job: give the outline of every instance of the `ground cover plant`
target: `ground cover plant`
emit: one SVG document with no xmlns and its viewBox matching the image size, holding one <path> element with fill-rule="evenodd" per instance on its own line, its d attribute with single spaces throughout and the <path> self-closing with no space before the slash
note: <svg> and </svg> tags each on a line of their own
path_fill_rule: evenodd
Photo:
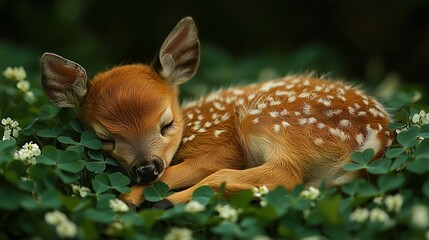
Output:
<svg viewBox="0 0 429 240">
<path fill-rule="evenodd" d="M 353 162 L 344 166 L 345 171 L 356 171 L 364 169 L 368 172 L 367 177 L 355 180 L 339 188 L 328 188 L 322 184 L 317 188 L 306 188 L 299 186 L 290 192 L 281 187 L 270 191 L 261 185 L 238 193 L 228 199 L 223 199 L 220 192 L 214 192 L 210 187 L 201 187 L 195 191 L 190 202 L 167 210 L 151 209 L 152 205 L 171 193 L 167 186 L 160 182 L 145 190 L 146 201 L 140 210 L 134 211 L 116 197 L 121 193 L 128 193 L 130 179 L 124 175 L 115 160 L 101 154 L 101 143 L 92 132 L 84 131 L 71 110 L 57 108 L 47 102 L 41 93 L 37 75 L 28 76 L 24 68 L 17 66 L 1 69 L 0 87 L 0 239 L 38 237 L 44 239 L 82 239 L 113 238 L 140 239 L 144 237 L 152 239 L 365 239 L 429 239 L 429 114 L 427 106 L 417 103 L 419 95 L 413 91 L 397 92 L 388 98 L 386 104 L 392 108 L 394 122 L 388 127 L 397 133 L 396 141 L 381 160 L 370 162 L 374 152 L 370 149 L 352 156 Z M 190 85 L 184 89 L 184 93 L 200 92 L 200 85 Z M 266 69 L 259 72 L 259 76 L 271 77 L 275 75 L 275 69 Z M 215 79 L 220 76 L 207 74 L 199 77 Z M 247 62 L 242 69 L 251 68 L 253 62 Z"/>
</svg>

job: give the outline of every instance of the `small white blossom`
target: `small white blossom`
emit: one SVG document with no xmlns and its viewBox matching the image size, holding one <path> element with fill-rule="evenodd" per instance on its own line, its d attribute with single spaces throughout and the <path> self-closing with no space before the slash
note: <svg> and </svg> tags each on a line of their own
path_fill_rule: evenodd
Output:
<svg viewBox="0 0 429 240">
<path fill-rule="evenodd" d="M 57 233 L 60 238 L 73 238 L 75 237 L 77 233 L 77 229 L 76 225 L 72 222 L 70 221 L 66 221 L 68 222 L 64 222 L 56 226 L 56 231 Z"/>
<path fill-rule="evenodd" d="M 129 211 L 129 208 L 127 204 L 121 200 L 119 199 L 113 199 L 109 200 L 109 206 L 113 211 L 118 213 L 121 212 L 125 212 Z"/>
<path fill-rule="evenodd" d="M 403 196 L 399 194 L 398 194 L 391 196 L 387 196 L 385 199 L 385 203 L 389 212 L 399 212 L 404 202 Z"/>
<path fill-rule="evenodd" d="M 365 208 L 357 208 L 350 216 L 350 220 L 353 221 L 361 223 L 366 221 L 368 219 L 369 215 L 369 210 Z"/>
<path fill-rule="evenodd" d="M 217 205 L 215 208 L 215 209 L 219 214 L 219 216 L 223 219 L 228 221 L 235 222 L 237 221 L 240 210 L 235 209 L 229 205 Z"/>
<path fill-rule="evenodd" d="M 413 224 L 414 225 L 420 228 L 427 228 L 429 225 L 429 211 L 427 207 L 423 205 L 418 204 L 418 205 L 413 206 L 411 210 L 411 221 Z"/>
<path fill-rule="evenodd" d="M 369 218 L 371 222 L 377 222 L 388 223 L 390 220 L 389 215 L 383 210 L 379 208 L 375 208 L 371 210 Z"/>
<path fill-rule="evenodd" d="M 19 132 L 22 130 L 19 126 L 19 124 L 18 122 L 13 120 L 9 117 L 4 119 L 3 120 L 2 118 L 1 123 L 4 127 L 4 131 L 2 139 L 2 141 L 14 138 L 16 138 L 19 136 Z"/>
<path fill-rule="evenodd" d="M 24 98 L 24 102 L 25 101 L 29 104 L 34 104 L 36 102 L 36 98 L 33 92 L 31 91 L 27 91 L 26 93 L 25 91 L 23 98 Z"/>
<path fill-rule="evenodd" d="M 381 205 L 383 202 L 383 197 L 381 196 L 377 197 L 376 196 L 373 200 L 373 202 L 377 204 L 377 205 Z"/>
<path fill-rule="evenodd" d="M 52 211 L 54 212 L 49 212 L 45 214 L 45 221 L 49 224 L 53 225 L 56 227 L 56 231 L 59 237 L 62 238 L 72 238 L 76 236 L 77 232 L 77 228 L 75 224 L 69 220 L 65 214 L 57 210 Z"/>
<path fill-rule="evenodd" d="M 49 212 L 45 214 L 45 221 L 48 223 L 52 225 L 57 225 L 61 223 L 62 222 L 67 221 L 67 218 L 65 214 L 57 210 L 52 211 L 54 212 Z"/>
<path fill-rule="evenodd" d="M 417 115 L 417 113 L 413 115 L 411 119 L 413 123 L 422 125 L 423 124 L 429 124 L 429 113 L 427 113 L 423 110 L 421 110 Z"/>
<path fill-rule="evenodd" d="M 185 207 L 185 211 L 189 213 L 196 213 L 204 211 L 206 209 L 205 206 L 198 202 L 198 201 L 193 200 L 188 203 L 187 203 Z"/>
<path fill-rule="evenodd" d="M 269 190 L 266 185 L 264 185 L 260 187 L 253 187 L 252 191 L 254 196 L 254 197 L 258 197 L 259 198 L 268 194 Z"/>
<path fill-rule="evenodd" d="M 29 81 L 23 80 L 21 81 L 19 81 L 16 86 L 19 90 L 25 93 L 26 92 L 30 90 L 30 85 Z"/>
<path fill-rule="evenodd" d="M 91 191 L 90 189 L 86 187 L 73 184 L 71 184 L 72 190 L 75 194 L 77 194 L 81 197 L 83 198 L 87 196 Z"/>
<path fill-rule="evenodd" d="M 170 231 L 164 238 L 164 240 L 191 240 L 192 238 L 192 231 L 186 228 L 184 228 L 173 227 Z"/>
<path fill-rule="evenodd" d="M 260 204 L 262 207 L 266 207 L 268 204 L 269 203 L 265 200 L 263 198 L 260 202 Z"/>
<path fill-rule="evenodd" d="M 319 189 L 313 187 L 309 187 L 308 189 L 301 192 L 300 195 L 301 197 L 306 198 L 312 200 L 314 200 L 318 198 L 320 194 L 320 193 Z"/>
<path fill-rule="evenodd" d="M 23 67 L 21 66 L 19 67 L 13 67 L 15 68 L 8 67 L 4 72 L 3 70 L 3 75 L 8 79 L 14 79 L 18 81 L 21 81 L 25 79 L 26 77 L 26 73 Z"/>
<path fill-rule="evenodd" d="M 26 143 L 19 151 L 15 152 L 14 157 L 16 160 L 20 160 L 29 165 L 35 165 L 36 163 L 35 157 L 40 155 L 41 153 L 41 151 L 38 145 L 34 143 L 30 142 L 28 143 Z"/>
</svg>

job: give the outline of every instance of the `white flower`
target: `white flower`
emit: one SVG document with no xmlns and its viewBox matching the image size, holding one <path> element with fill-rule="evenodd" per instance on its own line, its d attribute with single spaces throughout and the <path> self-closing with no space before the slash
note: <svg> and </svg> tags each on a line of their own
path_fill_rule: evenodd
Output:
<svg viewBox="0 0 429 240">
<path fill-rule="evenodd" d="M 300 196 L 304 198 L 311 199 L 309 200 L 314 200 L 318 198 L 320 194 L 320 193 L 319 189 L 313 187 L 309 187 L 308 190 L 305 190 L 300 193 Z"/>
<path fill-rule="evenodd" d="M 87 196 L 91 191 L 89 188 L 73 184 L 71 184 L 72 190 L 75 194 L 77 194 L 81 197 L 83 198 Z"/>
<path fill-rule="evenodd" d="M 420 121 L 420 117 L 419 114 L 414 114 L 412 118 L 412 122 L 414 123 L 418 123 Z"/>
<path fill-rule="evenodd" d="M 371 222 L 379 222 L 388 223 L 390 220 L 389 215 L 383 210 L 379 208 L 375 208 L 371 210 L 369 218 Z"/>
<path fill-rule="evenodd" d="M 62 223 L 56 226 L 56 231 L 59 237 L 62 238 L 71 238 L 75 237 L 77 233 L 77 229 L 76 225 L 72 222 L 67 220 L 66 222 L 62 222 Z"/>
<path fill-rule="evenodd" d="M 429 211 L 427 207 L 423 205 L 418 204 L 418 205 L 413 206 L 411 210 L 411 222 L 416 226 L 420 228 L 427 228 L 429 225 Z"/>
<path fill-rule="evenodd" d="M 13 67 L 15 68 L 8 67 L 4 72 L 3 70 L 3 75 L 8 79 L 14 79 L 18 81 L 21 81 L 25 79 L 26 77 L 26 73 L 23 67 L 21 66 L 19 67 Z"/>
<path fill-rule="evenodd" d="M 57 210 L 52 211 L 54 212 L 49 212 L 45 214 L 45 221 L 48 223 L 52 225 L 57 225 L 61 223 L 62 222 L 67 221 L 67 218 L 65 214 Z"/>
<path fill-rule="evenodd" d="M 20 81 L 19 81 L 16 86 L 18 89 L 25 93 L 25 92 L 29 91 L 30 87 L 30 83 L 28 81 L 24 80 Z"/>
<path fill-rule="evenodd" d="M 125 212 L 129 211 L 129 208 L 127 204 L 121 200 L 119 199 L 113 199 L 109 200 L 109 206 L 113 211 L 118 213 L 121 212 Z"/>
<path fill-rule="evenodd" d="M 269 190 L 266 185 L 264 185 L 260 187 L 253 187 L 252 191 L 254 196 L 254 197 L 258 197 L 259 198 L 268 194 Z"/>
<path fill-rule="evenodd" d="M 19 133 L 22 129 L 19 127 L 19 123 L 18 122 L 13 120 L 9 117 L 1 120 L 1 123 L 4 127 L 4 131 L 2 139 L 3 141 L 6 140 L 14 138 L 17 138 L 19 135 Z"/>
<path fill-rule="evenodd" d="M 182 228 L 173 227 L 170 231 L 164 238 L 164 240 L 191 240 L 192 238 L 192 231 L 186 228 Z"/>
<path fill-rule="evenodd" d="M 24 99 L 27 103 L 32 104 L 36 102 L 36 98 L 33 92 L 31 91 L 27 91 L 26 93 L 25 91 L 23 98 L 24 96 Z"/>
<path fill-rule="evenodd" d="M 364 222 L 368 219 L 369 215 L 369 210 L 365 208 L 357 208 L 349 217 L 351 221 L 359 222 L 360 223 Z"/>
<path fill-rule="evenodd" d="M 201 212 L 205 210 L 205 206 L 198 202 L 198 201 L 193 200 L 188 203 L 187 203 L 185 207 L 185 211 L 189 213 L 196 213 Z"/>
<path fill-rule="evenodd" d="M 215 208 L 215 209 L 219 214 L 219 216 L 223 219 L 228 221 L 235 222 L 237 221 L 238 217 L 240 211 L 231 207 L 230 205 L 217 205 Z"/>
<path fill-rule="evenodd" d="M 387 196 L 385 199 L 385 203 L 389 212 L 399 212 L 404 202 L 403 196 L 399 194 L 398 194 L 391 196 Z"/>
<path fill-rule="evenodd" d="M 31 142 L 27 143 L 19 150 L 20 151 L 15 152 L 14 157 L 16 160 L 20 160 L 25 162 L 26 164 L 31 165 L 35 165 L 36 163 L 35 157 L 39 156 L 41 153 L 41 151 L 38 145 Z"/>
<path fill-rule="evenodd" d="M 49 212 L 45 214 L 45 221 L 49 224 L 53 225 L 56 227 L 56 231 L 59 237 L 62 238 L 71 238 L 75 237 L 77 233 L 77 229 L 76 225 L 72 222 L 68 220 L 67 216 L 63 213 L 57 210 L 52 211 L 54 212 Z"/>
<path fill-rule="evenodd" d="M 383 197 L 381 196 L 377 197 L 376 196 L 373 200 L 373 202 L 377 204 L 377 205 L 381 205 L 383 201 Z"/>
</svg>

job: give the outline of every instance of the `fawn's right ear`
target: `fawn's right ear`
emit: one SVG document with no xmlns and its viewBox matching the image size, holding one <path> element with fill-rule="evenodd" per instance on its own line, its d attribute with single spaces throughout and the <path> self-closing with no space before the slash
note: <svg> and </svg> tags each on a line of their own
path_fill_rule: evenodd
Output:
<svg viewBox="0 0 429 240">
<path fill-rule="evenodd" d="M 44 53 L 40 59 L 41 75 L 41 84 L 47 98 L 55 105 L 59 107 L 78 107 L 83 98 L 87 92 L 87 75 L 85 69 L 78 64 L 53 53 Z"/>
<path fill-rule="evenodd" d="M 163 77 L 172 85 L 176 86 L 187 81 L 192 78 L 198 69 L 200 57 L 200 45 L 197 30 L 195 23 L 191 17 L 186 17 L 181 20 L 170 33 L 162 45 L 158 56 L 152 64 L 159 74 Z"/>
</svg>

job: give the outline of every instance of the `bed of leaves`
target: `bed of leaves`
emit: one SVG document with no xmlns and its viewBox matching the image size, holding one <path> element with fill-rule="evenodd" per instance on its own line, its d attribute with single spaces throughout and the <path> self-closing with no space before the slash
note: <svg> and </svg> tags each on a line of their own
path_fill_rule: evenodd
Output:
<svg viewBox="0 0 429 240">
<path fill-rule="evenodd" d="M 140 239 L 144 237 L 152 239 L 367 239 L 429 239 L 429 114 L 410 107 L 413 97 L 412 93 L 398 93 L 391 100 L 390 105 L 400 107 L 395 112 L 395 122 L 388 127 L 397 132 L 397 141 L 380 160 L 370 162 L 374 153 L 371 149 L 361 153 L 353 153 L 352 162 L 344 166 L 345 171 L 356 171 L 364 169 L 368 172 L 368 178 L 358 179 L 339 188 L 326 188 L 323 184 L 318 188 L 305 189 L 300 185 L 291 192 L 279 187 L 269 192 L 261 188 L 245 190 L 226 200 L 207 186 L 195 190 L 190 203 L 177 205 L 169 210 L 151 209 L 152 205 L 171 193 L 163 182 L 147 188 L 145 192 L 146 203 L 136 213 L 116 199 L 119 194 L 129 192 L 130 179 L 122 173 L 115 160 L 102 155 L 100 142 L 93 133 L 84 131 L 70 110 L 57 108 L 46 102 L 37 86 L 32 88 L 37 99 L 28 103 L 23 97 L 23 92 L 16 88 L 17 79 L 7 79 L 3 74 L 0 78 L 0 118 L 19 122 L 19 134 L 0 140 L 0 239 L 37 237 L 43 239 L 66 238 L 91 239 L 108 238 Z M 5 120 L 0 129 L 5 131 L 9 128 Z M 39 150 L 33 145 L 22 150 L 26 143 L 37 144 Z"/>
</svg>

